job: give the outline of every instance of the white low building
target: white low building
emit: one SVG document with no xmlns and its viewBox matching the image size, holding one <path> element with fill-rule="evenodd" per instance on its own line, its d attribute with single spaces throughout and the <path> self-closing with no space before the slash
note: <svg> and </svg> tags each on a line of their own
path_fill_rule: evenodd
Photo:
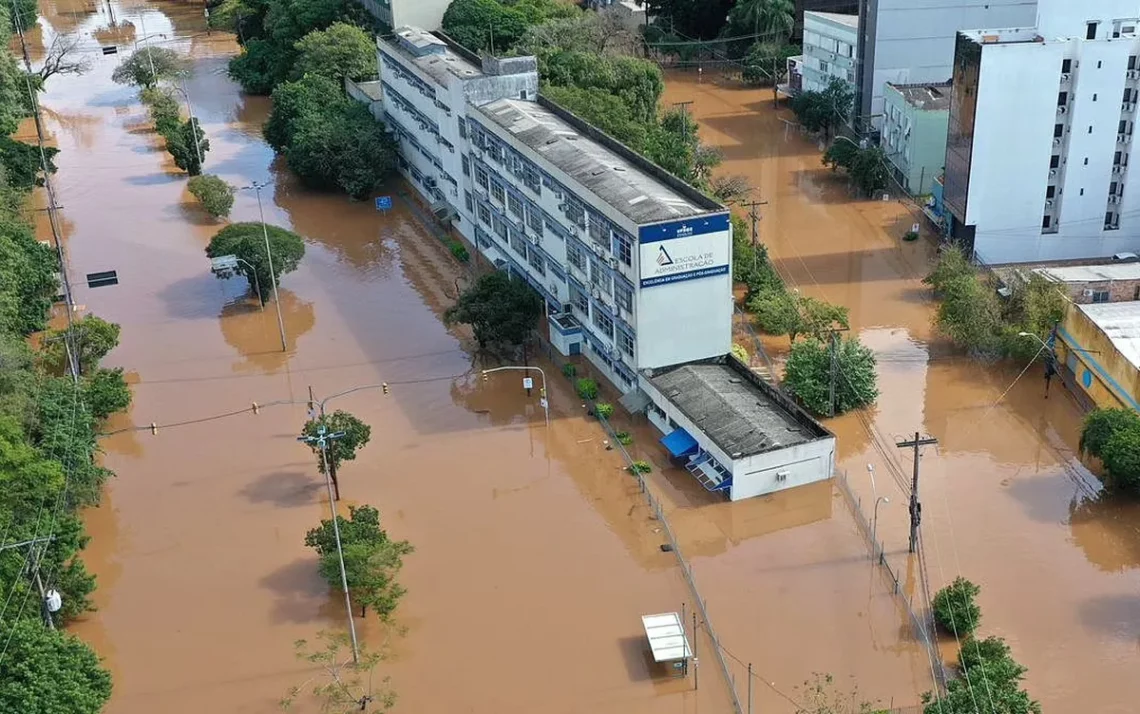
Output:
<svg viewBox="0 0 1140 714">
<path fill-rule="evenodd" d="M 372 15 L 389 29 L 407 26 L 417 27 L 430 31 L 439 30 L 442 24 L 442 17 L 453 0 L 356 0 Z"/>
<path fill-rule="evenodd" d="M 823 91 L 835 78 L 842 81 L 855 90 L 858 40 L 858 15 L 808 11 L 803 13 L 803 46 L 802 63 L 799 69 L 802 74 L 801 89 L 807 91 Z"/>
</svg>

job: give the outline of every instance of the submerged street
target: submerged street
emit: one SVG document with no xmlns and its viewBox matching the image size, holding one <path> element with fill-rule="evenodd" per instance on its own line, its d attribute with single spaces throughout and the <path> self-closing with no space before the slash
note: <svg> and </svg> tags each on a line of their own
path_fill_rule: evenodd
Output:
<svg viewBox="0 0 1140 714">
<path fill-rule="evenodd" d="M 344 627 L 343 601 L 324 584 L 303 535 L 329 514 L 322 477 L 308 448 L 297 443 L 311 386 L 318 398 L 361 385 L 390 384 L 332 401 L 372 425 L 372 442 L 341 470 L 341 505 L 374 504 L 391 536 L 413 543 L 399 581 L 408 588 L 392 628 L 356 618 L 363 642 L 390 655 L 380 666 L 405 712 L 693 714 L 731 712 L 730 686 L 743 702 L 751 663 L 755 712 L 793 712 L 801 683 L 818 671 L 884 706 L 914 706 L 934 682 L 929 660 L 838 488 L 827 482 L 732 505 L 705 492 L 682 470 L 670 468 L 644 419 L 634 425 L 633 456 L 655 462 L 652 478 L 722 643 L 731 680 L 726 683 L 704 633 L 696 641 L 700 680 L 664 678 L 647 662 L 640 615 L 692 608 L 692 594 L 636 484 L 555 365 L 541 361 L 551 380 L 551 428 L 511 374 L 483 381 L 470 342 L 440 319 L 467 275 L 400 198 L 391 212 L 301 188 L 260 136 L 269 99 L 243 96 L 225 72 L 237 44 L 225 33 L 206 34 L 201 6 L 187 3 L 42 1 L 41 48 L 55 31 L 80 33 L 94 68 L 87 75 L 53 77 L 41 98 L 50 139 L 61 149 L 55 181 L 72 273 L 118 270 L 119 286 L 77 290 L 76 302 L 123 327 L 121 343 L 107 362 L 126 368 L 135 393 L 132 409 L 111 421 L 103 462 L 116 473 L 100 506 L 85 514 L 92 540 L 83 557 L 99 580 L 94 611 L 71 629 L 103 655 L 116 683 L 109 714 L 273 713 L 289 687 L 306 684 L 315 669 L 294 656 L 293 642 Z M 878 354 L 881 396 L 874 409 L 833 420 L 841 468 L 865 506 L 888 494 L 877 526 L 892 565 L 918 597 L 906 548 L 906 500 L 911 461 L 893 442 L 919 431 L 940 440 L 922 455 L 923 533 L 933 589 L 962 574 L 982 585 L 983 634 L 1003 635 L 1029 670 L 1026 685 L 1047 711 L 1130 712 L 1140 686 L 1132 677 L 1140 634 L 1140 507 L 1109 504 L 1075 452 L 1081 413 L 1058 384 L 1046 402 L 1039 368 L 987 365 L 951 355 L 932 335 L 933 303 L 921 280 L 933 255 L 932 241 L 899 242 L 915 218 L 899 202 L 852 201 L 842 179 L 821 166 L 817 147 L 781 122 L 768 90 L 743 90 L 680 74 L 668 78 L 664 104 L 689 100 L 705 141 L 724 150 L 723 172 L 748 174 L 764 206 L 759 232 L 783 278 L 805 292 L 850 307 L 852 328 Z M 204 169 L 241 188 L 262 181 L 265 219 L 306 237 L 306 256 L 280 287 L 288 351 L 282 354 L 272 304 L 260 311 L 242 279 L 215 279 L 203 250 L 220 225 L 200 210 L 151 127 L 134 89 L 110 82 L 118 57 L 99 54 L 112 23 L 109 10 L 195 60 L 187 92 L 211 144 Z M 239 190 L 231 221 L 258 221 L 256 196 Z M 765 339 L 778 360 L 787 340 Z"/>
</svg>

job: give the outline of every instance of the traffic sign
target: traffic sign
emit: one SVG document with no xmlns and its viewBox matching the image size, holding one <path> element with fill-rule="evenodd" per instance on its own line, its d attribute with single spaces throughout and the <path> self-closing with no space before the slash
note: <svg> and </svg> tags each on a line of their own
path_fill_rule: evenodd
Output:
<svg viewBox="0 0 1140 714">
<path fill-rule="evenodd" d="M 377 211 L 386 211 L 392 209 L 393 205 L 392 196 L 382 196 L 375 199 L 375 203 Z"/>
<path fill-rule="evenodd" d="M 533 388 L 533 378 L 529 377 L 523 377 L 523 385 L 524 389 L 528 389 L 528 390 Z"/>
</svg>

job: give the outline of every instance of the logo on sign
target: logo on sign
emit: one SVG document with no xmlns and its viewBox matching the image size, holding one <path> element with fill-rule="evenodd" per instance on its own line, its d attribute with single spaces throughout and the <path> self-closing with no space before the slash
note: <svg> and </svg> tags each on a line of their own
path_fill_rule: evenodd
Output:
<svg viewBox="0 0 1140 714">
<path fill-rule="evenodd" d="M 677 229 L 676 238 L 685 237 L 693 235 L 693 228 L 687 224 L 683 224 Z"/>
<path fill-rule="evenodd" d="M 660 246 L 656 261 L 659 266 L 666 266 L 673 265 L 674 261 L 666 250 L 664 246 Z"/>
</svg>

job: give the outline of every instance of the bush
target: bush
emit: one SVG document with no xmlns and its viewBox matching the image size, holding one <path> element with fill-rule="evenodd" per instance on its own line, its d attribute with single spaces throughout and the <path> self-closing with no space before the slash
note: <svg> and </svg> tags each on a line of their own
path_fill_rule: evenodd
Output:
<svg viewBox="0 0 1140 714">
<path fill-rule="evenodd" d="M 633 441 L 633 437 L 628 432 L 624 431 L 620 431 L 615 434 L 615 437 L 620 444 L 624 446 L 630 445 Z"/>
<path fill-rule="evenodd" d="M 184 170 L 191 176 L 200 175 L 202 162 L 210 148 L 210 144 L 196 117 L 183 123 L 169 134 L 164 134 L 166 141 L 166 147 L 178 168 Z"/>
<path fill-rule="evenodd" d="M 1134 491 L 1140 491 L 1140 429 L 1132 428 L 1126 428 L 1115 432 L 1103 446 L 1101 458 L 1107 472 L 1115 486 Z"/>
<path fill-rule="evenodd" d="M 923 283 L 932 287 L 936 295 L 940 295 L 952 280 L 965 276 L 971 276 L 975 274 L 974 269 L 964 251 L 956 243 L 942 246 L 935 269 L 923 279 Z"/>
<path fill-rule="evenodd" d="M 591 400 L 595 399 L 598 395 L 598 386 L 595 380 L 587 378 L 579 378 L 576 383 L 576 390 L 579 397 L 584 399 Z"/>
<path fill-rule="evenodd" d="M 600 402 L 595 405 L 595 413 L 598 418 L 604 420 L 608 420 L 613 415 L 614 411 L 613 405 L 609 403 Z"/>
<path fill-rule="evenodd" d="M 750 356 L 747 350 L 744 346 L 737 343 L 733 343 L 731 349 L 732 355 L 741 362 L 746 365 L 750 365 Z"/>
<path fill-rule="evenodd" d="M 562 373 L 565 377 L 573 379 L 577 373 L 577 369 L 575 365 L 571 363 L 563 364 L 562 370 L 561 368 Z"/>
<path fill-rule="evenodd" d="M 157 133 L 164 137 L 168 137 L 177 131 L 181 123 L 180 104 L 171 90 L 157 87 L 149 87 L 143 89 L 140 93 L 141 100 L 148 109 L 149 115 Z"/>
<path fill-rule="evenodd" d="M 647 462 L 643 460 L 639 460 L 634 462 L 626 469 L 631 473 L 637 475 L 650 473 L 652 469 L 651 465 Z"/>
<path fill-rule="evenodd" d="M 906 232 L 903 236 L 903 240 L 907 242 L 911 242 L 916 241 L 919 237 L 919 232 L 911 230 Z"/>
<path fill-rule="evenodd" d="M 189 178 L 188 187 L 191 194 L 201 203 L 203 207 L 211 216 L 218 217 L 228 216 L 232 208 L 234 201 L 235 189 L 218 176 L 212 175 L 200 175 Z"/>
<path fill-rule="evenodd" d="M 453 240 L 449 242 L 448 247 L 451 254 L 459 261 L 463 263 L 469 262 L 470 258 L 469 252 L 463 244 L 457 240 Z"/>
<path fill-rule="evenodd" d="M 970 635 L 977 628 L 981 615 L 980 609 L 975 600 L 980 591 L 980 587 L 960 576 L 949 585 L 938 591 L 933 600 L 933 614 L 936 622 L 942 629 L 959 637 Z"/>
<path fill-rule="evenodd" d="M 844 338 L 837 342 L 834 394 L 834 414 L 831 414 L 832 347 L 819 339 L 801 340 L 793 343 L 785 368 L 784 382 L 790 392 L 798 398 L 806 408 L 818 415 L 833 416 L 874 403 L 878 395 L 875 357 L 872 351 L 854 338 Z"/>
<path fill-rule="evenodd" d="M 1088 413 L 1084 419 L 1079 445 L 1080 451 L 1096 457 L 1101 457 L 1105 446 L 1116 433 L 1129 430 L 1140 431 L 1140 415 L 1133 410 L 1124 408 L 1097 408 Z"/>
<path fill-rule="evenodd" d="M 103 368 L 96 368 L 82 382 L 84 400 L 90 409 L 93 416 L 97 419 L 104 419 L 112 414 L 126 409 L 130 404 L 132 396 L 129 388 L 126 383 L 122 368 L 109 369 Z"/>
</svg>

